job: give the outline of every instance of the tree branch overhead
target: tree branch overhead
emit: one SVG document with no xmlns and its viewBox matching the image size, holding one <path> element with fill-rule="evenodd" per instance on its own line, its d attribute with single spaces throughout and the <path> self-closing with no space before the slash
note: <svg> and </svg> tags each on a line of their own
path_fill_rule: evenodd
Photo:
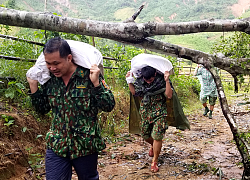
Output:
<svg viewBox="0 0 250 180">
<path fill-rule="evenodd" d="M 44 29 L 54 31 L 62 32 L 79 34 L 104 38 L 112 39 L 114 40 L 119 39 L 124 41 L 133 42 L 138 42 L 142 40 L 147 37 L 150 37 L 158 35 L 174 35 L 194 33 L 201 32 L 213 32 L 236 31 L 240 31 L 244 32 L 249 33 L 249 23 L 248 19 L 240 20 L 215 20 L 213 19 L 209 20 L 195 21 L 191 22 L 169 23 L 156 23 L 152 22 L 144 23 L 139 23 L 137 24 L 133 22 L 125 23 L 106 22 L 100 21 L 87 20 L 65 17 L 57 16 L 51 13 L 41 13 L 20 11 L 6 8 L 0 7 L 0 24 L 3 24 L 13 26 L 25 27 L 39 29 Z M 132 19 L 136 18 L 139 14 L 143 6 L 142 6 L 138 12 L 132 17 Z"/>
<path fill-rule="evenodd" d="M 236 60 L 227 58 L 222 58 L 199 51 L 186 48 L 155 40 L 148 37 L 159 35 L 173 35 L 193 33 L 204 32 L 213 32 L 238 31 L 249 32 L 249 23 L 248 19 L 238 20 L 206 20 L 189 22 L 171 23 L 158 23 L 150 22 L 137 24 L 128 20 L 132 18 L 134 20 L 140 13 L 144 6 L 142 5 L 136 13 L 124 23 L 105 22 L 101 21 L 86 20 L 64 17 L 57 16 L 51 13 L 40 13 L 20 11 L 0 7 L 0 24 L 23 27 L 55 31 L 92 36 L 110 39 L 128 44 L 132 44 L 139 47 L 150 49 L 151 51 L 158 52 L 173 56 L 184 58 L 200 64 L 215 66 L 225 70 L 234 76 L 240 74 L 250 74 L 250 65 L 247 59 Z M 246 68 L 242 68 L 239 64 L 243 62 L 246 63 Z"/>
</svg>

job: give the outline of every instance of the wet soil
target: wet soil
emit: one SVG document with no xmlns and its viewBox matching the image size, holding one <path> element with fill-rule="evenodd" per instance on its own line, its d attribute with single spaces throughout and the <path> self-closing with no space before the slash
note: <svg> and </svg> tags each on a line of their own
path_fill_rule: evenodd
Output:
<svg viewBox="0 0 250 180">
<path fill-rule="evenodd" d="M 213 120 L 203 116 L 203 109 L 198 110 L 196 114 L 188 116 L 192 130 L 182 131 L 170 127 L 166 132 L 158 164 L 159 168 L 159 172 L 155 173 L 150 172 L 150 165 L 153 159 L 147 155 L 150 147 L 139 135 L 125 133 L 118 135 L 107 142 L 107 148 L 99 155 L 98 168 L 100 180 L 140 180 L 165 179 L 169 180 L 174 179 L 187 179 L 191 180 L 212 179 L 240 179 L 243 171 L 240 155 L 235 144 L 234 145 L 232 134 L 228 124 L 222 113 L 219 105 L 216 105 L 213 114 Z M 0 174 L 4 172 L 8 172 L 7 179 L 14 180 L 33 179 L 31 169 L 27 164 L 27 158 L 32 154 L 44 154 L 45 150 L 44 141 L 43 137 L 33 140 L 37 135 L 45 133 L 48 127 L 43 127 L 30 116 L 23 115 L 17 112 L 11 112 L 15 119 L 15 123 L 19 126 L 15 128 L 15 136 L 11 138 L 4 134 L 3 124 L 1 124 L 0 151 Z M 246 106 L 237 106 L 235 105 L 230 107 L 232 112 L 236 114 L 239 125 L 243 129 L 250 125 L 248 110 Z M 36 170 L 36 175 L 45 180 L 44 163 L 43 158 L 40 156 L 39 166 Z M 36 134 L 27 135 L 28 131 L 24 132 L 17 128 L 26 127 L 31 131 L 30 129 L 36 130 Z M 74 172 L 72 179 L 77 180 L 77 177 Z M 27 150 L 28 147 L 34 147 L 30 150 Z"/>
<path fill-rule="evenodd" d="M 179 131 L 172 127 L 167 130 L 159 160 L 159 172 L 155 173 L 150 172 L 150 165 L 152 161 L 152 158 L 148 156 L 149 145 L 138 136 L 123 134 L 124 141 L 109 146 L 106 155 L 101 156 L 99 160 L 99 167 L 100 179 L 106 180 L 113 179 L 121 180 L 124 179 L 149 179 L 188 179 L 192 180 L 199 179 L 240 179 L 243 171 L 242 167 L 240 164 L 241 160 L 240 155 L 235 144 L 232 141 L 233 138 L 229 126 L 221 112 L 221 110 L 215 107 L 212 120 L 203 116 L 202 113 L 194 116 L 189 116 L 188 118 L 191 124 L 191 131 Z"/>
</svg>

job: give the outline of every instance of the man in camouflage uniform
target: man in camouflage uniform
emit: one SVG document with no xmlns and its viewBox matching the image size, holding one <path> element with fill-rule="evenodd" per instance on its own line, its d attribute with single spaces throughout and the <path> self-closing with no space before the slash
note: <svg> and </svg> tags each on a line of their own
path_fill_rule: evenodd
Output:
<svg viewBox="0 0 250 180">
<path fill-rule="evenodd" d="M 206 116 L 209 111 L 209 116 L 208 114 L 209 119 L 212 119 L 212 113 L 218 96 L 217 91 L 216 85 L 213 78 L 211 73 L 204 67 L 202 65 L 198 65 L 195 70 L 194 73 L 194 75 L 198 77 L 201 84 L 201 86 L 200 99 L 203 106 L 205 108 L 204 111 L 203 115 Z M 207 100 L 209 100 L 210 108 L 210 110 L 207 106 Z"/>
<path fill-rule="evenodd" d="M 141 132 L 142 136 L 151 146 L 149 153 L 149 156 L 153 157 L 151 167 L 151 172 L 156 172 L 159 170 L 157 164 L 159 155 L 161 151 L 162 144 L 162 140 L 164 136 L 165 132 L 168 127 L 167 118 L 167 107 L 166 98 L 171 99 L 173 93 L 171 85 L 169 79 L 169 71 L 165 71 L 164 75 L 156 72 L 156 69 L 150 66 L 146 66 L 141 69 L 141 77 L 136 79 L 134 83 L 128 82 L 129 88 L 132 94 L 136 96 L 140 96 L 142 98 L 140 106 L 141 122 Z M 132 76 L 129 71 L 126 75 L 126 79 Z"/>
<path fill-rule="evenodd" d="M 114 97 L 112 93 L 107 86 L 103 78 L 100 74 L 100 70 L 95 63 L 90 69 L 84 68 L 74 64 L 70 48 L 67 42 L 60 38 L 53 38 L 46 43 L 43 51 L 45 56 L 46 65 L 50 72 L 51 79 L 38 90 L 38 81 L 27 78 L 30 85 L 32 102 L 37 112 L 44 114 L 52 110 L 53 118 L 51 126 L 46 136 L 46 143 L 47 147 L 46 156 L 46 180 L 71 180 L 72 174 L 72 165 L 78 176 L 78 180 L 95 180 L 100 179 L 97 170 L 97 163 L 98 151 L 102 150 L 106 147 L 104 142 L 100 135 L 100 129 L 97 116 L 99 110 L 110 112 L 113 108 L 115 104 Z"/>
</svg>

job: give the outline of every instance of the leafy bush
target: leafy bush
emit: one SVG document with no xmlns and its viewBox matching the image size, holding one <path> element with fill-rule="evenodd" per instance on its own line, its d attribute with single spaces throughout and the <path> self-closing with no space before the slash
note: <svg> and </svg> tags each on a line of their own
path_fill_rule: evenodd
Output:
<svg viewBox="0 0 250 180">
<path fill-rule="evenodd" d="M 227 57 L 229 57 L 233 59 L 246 58 L 250 58 L 250 45 L 249 47 L 250 41 L 250 35 L 247 34 L 242 32 L 233 32 L 235 33 L 230 33 L 230 36 L 224 37 L 225 36 L 221 36 L 221 40 L 215 44 L 214 45 L 212 48 L 211 52 L 217 53 L 215 54 L 221 53 Z M 241 74 L 237 76 L 238 82 L 240 87 L 244 88 L 244 91 L 248 92 L 249 88 L 249 83 L 244 83 L 245 79 L 245 74 Z M 226 84 L 226 89 L 230 90 L 233 89 L 233 84 L 229 82 L 229 83 Z M 246 65 L 246 62 L 242 62 L 241 65 L 243 69 Z"/>
<path fill-rule="evenodd" d="M 173 76 L 173 78 L 171 78 L 173 85 L 177 93 L 179 99 L 181 103 L 184 108 L 188 107 L 189 103 L 189 101 L 193 98 L 197 99 L 198 100 L 200 89 L 200 84 L 198 79 L 190 75 L 191 76 L 182 75 L 178 75 L 180 76 Z"/>
<path fill-rule="evenodd" d="M 104 75 L 105 79 L 106 79 L 108 84 L 112 84 L 113 87 L 122 88 L 126 87 L 127 85 L 125 77 L 126 73 L 130 70 L 131 65 L 130 60 L 135 56 L 144 52 L 140 49 L 131 46 L 127 46 L 119 45 L 115 44 L 114 46 L 110 46 L 106 45 L 103 47 L 99 47 L 99 49 L 102 53 L 104 57 L 105 56 L 111 57 L 117 59 L 112 61 L 110 60 L 104 59 L 104 67 L 114 67 L 118 69 L 106 69 Z"/>
</svg>

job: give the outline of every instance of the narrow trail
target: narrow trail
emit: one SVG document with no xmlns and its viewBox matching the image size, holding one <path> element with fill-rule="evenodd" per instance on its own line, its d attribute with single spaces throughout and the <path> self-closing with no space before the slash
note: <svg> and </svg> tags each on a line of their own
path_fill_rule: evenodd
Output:
<svg viewBox="0 0 250 180">
<path fill-rule="evenodd" d="M 223 179 L 241 179 L 243 169 L 240 164 L 241 158 L 236 146 L 232 141 L 233 137 L 230 129 L 220 109 L 219 105 L 216 105 L 214 110 L 213 119 L 202 116 L 203 110 L 201 110 L 199 115 L 191 116 L 188 117 L 191 125 L 191 131 L 179 131 L 172 127 L 169 128 L 166 132 L 162 149 L 159 159 L 159 172 L 155 173 L 150 173 L 150 166 L 152 159 L 148 155 L 149 146 L 140 136 L 125 134 L 119 138 L 122 140 L 114 144 L 109 144 L 104 154 L 99 157 L 99 171 L 101 180 L 118 180 L 131 179 L 135 180 L 148 179 L 148 180 L 155 179 L 188 179 L 192 180 L 209 179 L 219 179 L 219 175 L 221 175 Z M 212 174 L 212 169 L 218 169 L 217 173 Z"/>
</svg>

